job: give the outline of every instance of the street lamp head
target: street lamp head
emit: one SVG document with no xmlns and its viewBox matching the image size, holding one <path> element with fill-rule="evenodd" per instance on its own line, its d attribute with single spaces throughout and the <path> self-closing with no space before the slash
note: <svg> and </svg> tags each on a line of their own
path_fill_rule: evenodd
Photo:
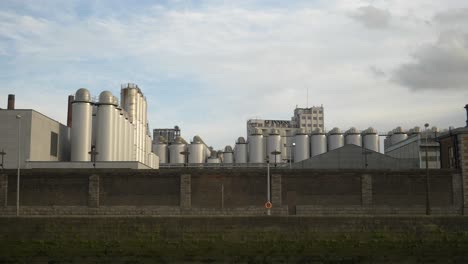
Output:
<svg viewBox="0 0 468 264">
<path fill-rule="evenodd" d="M 21 119 L 22 117 L 19 113 L 17 116 L 16 114 L 16 119 Z"/>
<path fill-rule="evenodd" d="M 426 129 L 430 126 L 429 125 L 428 123 L 425 123 L 424 126 Z"/>
</svg>

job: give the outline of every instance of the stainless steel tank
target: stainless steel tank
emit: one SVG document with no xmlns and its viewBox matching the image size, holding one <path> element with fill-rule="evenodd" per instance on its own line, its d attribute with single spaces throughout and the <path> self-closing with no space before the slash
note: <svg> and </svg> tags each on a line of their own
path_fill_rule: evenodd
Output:
<svg viewBox="0 0 468 264">
<path fill-rule="evenodd" d="M 77 90 L 74 100 L 72 104 L 72 116 L 71 139 L 71 161 L 90 161 L 91 157 L 89 153 L 91 151 L 92 139 L 92 114 L 93 108 L 91 100 L 91 96 L 88 90 L 83 88 Z"/>
<path fill-rule="evenodd" d="M 311 143 L 311 157 L 313 157 L 327 152 L 327 139 L 325 134 L 322 130 L 321 128 L 316 128 L 312 133 L 310 141 Z"/>
<path fill-rule="evenodd" d="M 408 136 L 402 128 L 403 127 L 398 127 L 394 129 L 392 134 L 391 137 L 391 145 L 397 144 L 398 143 L 407 139 Z"/>
<path fill-rule="evenodd" d="M 310 147 L 309 136 L 305 133 L 305 129 L 300 129 L 300 130 L 295 136 L 295 142 L 294 155 L 295 159 L 294 162 L 299 162 L 308 159 L 310 156 L 309 145 Z"/>
<path fill-rule="evenodd" d="M 169 154 L 170 152 L 169 160 L 170 164 L 181 164 L 185 163 L 185 155 L 180 153 L 183 152 L 186 150 L 186 146 L 182 141 L 180 137 L 176 137 L 175 141 L 169 146 Z"/>
<path fill-rule="evenodd" d="M 268 140 L 267 150 L 269 158 L 269 162 L 272 164 L 282 163 L 281 157 L 281 153 L 277 152 L 281 152 L 281 137 L 278 130 L 276 129 L 272 129 L 269 135 Z M 277 153 L 279 153 L 277 154 L 273 154 L 273 152 Z"/>
<path fill-rule="evenodd" d="M 362 140 L 360 131 L 355 128 L 356 127 L 351 127 L 350 129 L 346 131 L 345 136 L 345 144 L 351 144 L 359 146 L 362 146 Z"/>
<path fill-rule="evenodd" d="M 189 163 L 196 164 L 200 164 L 204 163 L 204 154 L 205 156 L 204 149 L 204 144 L 196 138 L 195 137 L 191 144 L 188 145 L 188 150 L 190 154 L 188 156 Z"/>
<path fill-rule="evenodd" d="M 112 134 L 112 129 L 114 129 L 114 122 L 113 116 L 115 112 L 115 104 L 113 96 L 111 92 L 107 91 L 103 91 L 99 96 L 99 100 L 97 114 L 97 129 L 96 146 L 96 150 L 98 153 L 96 157 L 96 161 L 112 161 L 113 157 L 112 148 L 113 141 Z"/>
<path fill-rule="evenodd" d="M 330 151 L 344 146 L 344 138 L 342 133 L 340 129 L 336 127 L 335 126 L 328 134 L 328 151 Z"/>
<path fill-rule="evenodd" d="M 230 164 L 232 164 L 234 160 L 233 154 L 233 150 L 231 146 L 229 146 L 229 145 L 225 147 L 223 154 L 223 163 Z"/>
<path fill-rule="evenodd" d="M 247 144 L 244 138 L 243 137 L 239 137 L 235 145 L 234 154 L 235 162 L 238 163 L 247 163 Z"/>
<path fill-rule="evenodd" d="M 155 154 L 159 157 L 159 162 L 162 163 L 167 163 L 167 153 L 168 149 L 167 144 L 167 139 L 160 135 L 158 143 L 155 144 L 155 151 L 154 149 Z"/>
<path fill-rule="evenodd" d="M 362 134 L 363 138 L 363 142 L 364 148 L 374 151 L 379 152 L 380 146 L 380 139 L 377 130 L 371 127 L 367 128 L 369 129 L 364 130 Z"/>
<path fill-rule="evenodd" d="M 253 131 L 253 132 L 249 137 L 248 147 L 249 149 L 249 162 L 252 163 L 264 163 L 265 161 L 265 156 L 263 142 L 264 144 L 263 134 L 261 130 L 257 128 Z"/>
</svg>

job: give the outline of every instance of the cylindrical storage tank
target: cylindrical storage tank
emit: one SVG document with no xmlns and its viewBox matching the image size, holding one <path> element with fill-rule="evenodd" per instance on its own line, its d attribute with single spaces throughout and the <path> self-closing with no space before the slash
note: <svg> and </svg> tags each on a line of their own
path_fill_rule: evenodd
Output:
<svg viewBox="0 0 468 264">
<path fill-rule="evenodd" d="M 189 163 L 196 164 L 200 164 L 204 163 L 204 144 L 196 138 L 195 137 L 191 144 L 188 145 L 188 149 L 189 153 L 188 157 Z"/>
<path fill-rule="evenodd" d="M 181 164 L 185 163 L 185 155 L 180 153 L 185 151 L 186 145 L 182 143 L 182 141 L 180 137 L 176 137 L 175 141 L 169 146 L 169 160 L 170 164 Z"/>
<path fill-rule="evenodd" d="M 129 160 L 132 161 L 136 161 L 136 126 L 134 123 L 130 123 L 129 128 L 130 133 L 129 144 Z"/>
<path fill-rule="evenodd" d="M 281 153 L 275 154 L 272 153 L 275 152 L 281 152 L 281 137 L 278 130 L 273 128 L 269 135 L 268 139 L 267 148 L 267 154 L 269 157 L 269 162 L 272 164 L 282 163 L 281 157 Z"/>
<path fill-rule="evenodd" d="M 91 151 L 92 139 L 92 115 L 93 109 L 91 101 L 91 97 L 89 92 L 86 88 L 82 88 L 76 91 L 74 102 L 72 104 L 72 116 L 71 139 L 71 161 L 91 161 L 91 155 L 88 153 Z"/>
<path fill-rule="evenodd" d="M 377 152 L 379 152 L 380 146 L 380 141 L 379 136 L 377 132 L 378 131 L 371 127 L 369 127 L 369 128 L 363 131 L 363 142 L 364 148 Z"/>
<path fill-rule="evenodd" d="M 310 140 L 311 146 L 311 157 L 313 157 L 327 152 L 327 139 L 325 134 L 322 130 L 321 128 L 316 128 L 312 133 Z"/>
<path fill-rule="evenodd" d="M 391 145 L 393 145 L 402 141 L 406 140 L 408 136 L 407 135 L 402 128 L 403 127 L 397 127 L 397 128 L 393 130 L 393 134 L 391 136 Z"/>
<path fill-rule="evenodd" d="M 263 134 L 261 130 L 257 128 L 256 128 L 252 134 L 250 135 L 248 144 L 249 150 L 249 162 L 252 163 L 264 163 L 265 161 L 264 147 L 263 144 L 264 143 Z"/>
<path fill-rule="evenodd" d="M 309 144 L 309 136 L 305 133 L 305 129 L 300 129 L 300 130 L 295 136 L 295 141 L 294 156 L 295 158 L 294 162 L 299 162 L 307 159 L 310 157 Z"/>
<path fill-rule="evenodd" d="M 122 155 L 122 159 L 123 161 L 127 161 L 129 160 L 128 156 L 129 148 L 129 142 L 128 144 L 129 136 L 129 132 L 128 125 L 129 127 L 128 114 L 124 111 L 123 110 L 124 115 L 123 116 L 123 143 L 122 141 L 123 146 L 122 151 L 123 149 Z"/>
<path fill-rule="evenodd" d="M 288 160 L 288 157 L 289 147 L 287 144 L 287 138 L 286 131 L 282 130 L 278 132 L 280 132 L 281 139 L 280 143 L 281 149 L 280 147 L 281 155 L 281 160 L 284 161 Z"/>
<path fill-rule="evenodd" d="M 221 163 L 219 158 L 217 157 L 210 157 L 207 159 L 207 163 L 212 164 L 214 164 Z"/>
<path fill-rule="evenodd" d="M 238 163 L 247 163 L 247 144 L 244 138 L 245 137 L 239 137 L 235 145 L 234 154 L 235 162 Z"/>
<path fill-rule="evenodd" d="M 355 128 L 356 127 L 351 127 L 350 129 L 346 131 L 345 136 L 345 144 L 351 144 L 359 146 L 362 146 L 362 140 L 361 136 L 360 131 Z"/>
<path fill-rule="evenodd" d="M 226 146 L 223 153 L 223 163 L 230 164 L 232 164 L 234 159 L 233 154 L 233 150 L 231 146 Z"/>
<path fill-rule="evenodd" d="M 156 143 L 154 151 L 155 153 L 159 158 L 159 162 L 162 163 L 167 163 L 167 150 L 168 152 L 167 144 L 167 140 L 162 136 L 160 136 L 158 142 L 159 143 Z"/>
<path fill-rule="evenodd" d="M 112 149 L 112 145 L 114 144 L 112 134 L 112 129 L 114 129 L 114 120 L 113 116 L 115 112 L 114 98 L 111 92 L 105 91 L 100 94 L 99 99 L 97 114 L 97 129 L 96 146 L 96 150 L 98 153 L 96 157 L 96 161 L 112 161 L 113 156 Z"/>
<path fill-rule="evenodd" d="M 118 121 L 119 111 L 117 108 L 118 104 L 118 100 L 114 95 L 113 98 L 113 106 L 114 106 L 113 110 L 112 119 L 112 123 L 111 136 L 113 144 L 111 145 L 112 161 L 116 161 L 117 160 L 118 136 L 118 125 L 119 127 Z"/>
<path fill-rule="evenodd" d="M 336 127 L 335 126 L 328 134 L 328 151 L 330 151 L 344 146 L 344 138 L 342 133 L 340 129 Z"/>
</svg>

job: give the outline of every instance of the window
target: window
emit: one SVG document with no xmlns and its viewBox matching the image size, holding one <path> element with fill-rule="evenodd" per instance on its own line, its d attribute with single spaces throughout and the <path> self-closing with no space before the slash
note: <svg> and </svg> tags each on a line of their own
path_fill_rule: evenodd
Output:
<svg viewBox="0 0 468 264">
<path fill-rule="evenodd" d="M 306 118 L 309 120 L 311 120 L 311 117 L 309 116 Z"/>
<path fill-rule="evenodd" d="M 303 127 L 305 127 L 305 124 L 300 125 Z"/>
<path fill-rule="evenodd" d="M 311 127 L 311 124 L 306 125 L 309 127 Z"/>
<path fill-rule="evenodd" d="M 305 119 L 305 116 L 302 116 L 302 119 Z"/>
<path fill-rule="evenodd" d="M 317 117 L 312 118 L 315 120 L 317 120 Z"/>
<path fill-rule="evenodd" d="M 323 127 L 323 125 L 321 124 L 319 124 L 319 127 Z"/>
<path fill-rule="evenodd" d="M 319 120 L 323 120 L 323 117 L 319 117 Z"/>
<path fill-rule="evenodd" d="M 315 114 L 318 112 L 315 110 L 312 112 Z"/>
<path fill-rule="evenodd" d="M 56 157 L 58 156 L 58 134 L 54 132 L 51 132 L 50 155 Z"/>
<path fill-rule="evenodd" d="M 321 110 L 320 109 L 319 114 L 322 114 L 324 112 Z"/>
<path fill-rule="evenodd" d="M 314 127 L 317 127 L 317 124 L 314 124 Z"/>
</svg>

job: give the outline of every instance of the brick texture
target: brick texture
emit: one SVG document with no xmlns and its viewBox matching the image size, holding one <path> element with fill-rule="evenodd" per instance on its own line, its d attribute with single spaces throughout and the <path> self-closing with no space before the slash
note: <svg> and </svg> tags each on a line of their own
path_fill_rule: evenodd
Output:
<svg viewBox="0 0 468 264">
<path fill-rule="evenodd" d="M 89 180 L 88 199 L 88 206 L 94 208 L 99 207 L 100 203 L 99 202 L 99 192 L 100 176 L 94 174 L 89 176 Z"/>
<path fill-rule="evenodd" d="M 368 174 L 364 174 L 362 175 L 361 176 L 361 194 L 362 204 L 363 206 L 367 206 L 372 204 L 372 175 Z"/>
<path fill-rule="evenodd" d="M 189 174 L 182 174 L 180 177 L 180 207 L 183 209 L 191 208 L 191 175 Z"/>
<path fill-rule="evenodd" d="M 8 176 L 5 174 L 0 174 L 0 206 L 7 206 L 8 187 Z"/>
</svg>

